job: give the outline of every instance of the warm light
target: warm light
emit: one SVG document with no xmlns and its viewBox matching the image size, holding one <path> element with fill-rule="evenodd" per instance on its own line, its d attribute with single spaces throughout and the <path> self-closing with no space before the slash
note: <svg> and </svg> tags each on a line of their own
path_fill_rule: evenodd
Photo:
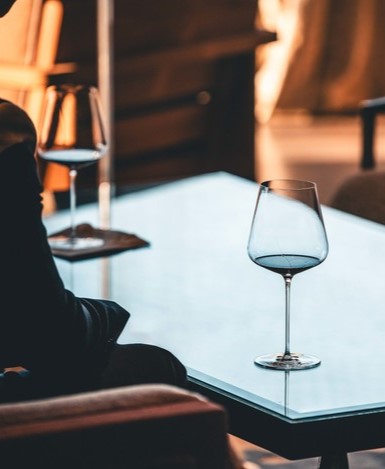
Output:
<svg viewBox="0 0 385 469">
<path fill-rule="evenodd" d="M 75 145 L 76 140 L 76 101 L 74 95 L 69 94 L 64 97 L 63 102 L 63 113 L 59 122 L 57 133 L 55 139 L 55 146 L 63 147 L 67 147 Z"/>
<path fill-rule="evenodd" d="M 304 4 L 308 0 L 291 0 L 287 1 L 271 0 L 259 0 L 259 7 L 260 19 L 262 26 L 269 30 L 277 32 L 278 40 L 267 45 L 258 52 L 260 58 L 262 63 L 256 75 L 255 81 L 256 95 L 256 107 L 255 111 L 258 122 L 265 123 L 270 119 L 276 105 L 286 73 L 289 64 L 289 60 L 292 56 L 294 51 L 299 45 L 302 39 L 299 26 L 299 13 Z"/>
<path fill-rule="evenodd" d="M 63 3 L 59 0 L 49 0 L 44 3 L 44 7 L 42 11 L 41 25 L 36 50 L 36 56 L 34 62 L 35 68 L 45 75 L 47 83 L 47 76 L 53 69 L 55 63 L 57 50 L 59 42 L 63 13 Z M 44 86 L 39 86 L 33 87 L 26 97 L 24 106 L 36 126 L 39 124 L 42 103 L 45 90 L 45 82 Z"/>
</svg>

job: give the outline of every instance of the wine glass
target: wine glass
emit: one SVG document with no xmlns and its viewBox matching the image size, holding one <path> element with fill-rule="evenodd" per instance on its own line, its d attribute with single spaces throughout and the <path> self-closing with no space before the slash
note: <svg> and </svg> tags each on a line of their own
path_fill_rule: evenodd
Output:
<svg viewBox="0 0 385 469">
<path fill-rule="evenodd" d="M 315 183 L 301 180 L 278 179 L 262 182 L 259 190 L 248 243 L 248 254 L 253 263 L 283 276 L 285 284 L 285 348 L 283 353 L 271 354 L 260 356 L 255 359 L 256 364 L 265 368 L 280 370 L 301 370 L 315 367 L 320 364 L 320 359 L 312 355 L 290 352 L 290 289 L 292 281 L 294 275 L 321 264 L 328 255 L 328 243 Z"/>
<path fill-rule="evenodd" d="M 106 153 L 107 145 L 99 101 L 98 91 L 95 87 L 83 85 L 61 85 L 48 87 L 45 96 L 45 106 L 43 112 L 40 136 L 37 150 L 39 157 L 47 161 L 63 165 L 69 168 L 70 188 L 70 209 L 71 227 L 68 235 L 63 234 L 47 238 L 52 249 L 73 250 L 93 248 L 103 245 L 104 241 L 100 238 L 89 236 L 85 237 L 78 234 L 75 221 L 76 201 L 76 178 L 79 169 L 97 162 Z"/>
</svg>

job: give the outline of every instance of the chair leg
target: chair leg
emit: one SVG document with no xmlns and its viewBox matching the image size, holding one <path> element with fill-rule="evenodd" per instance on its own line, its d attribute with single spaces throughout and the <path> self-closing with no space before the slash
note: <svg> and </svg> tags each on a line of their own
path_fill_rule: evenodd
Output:
<svg viewBox="0 0 385 469">
<path fill-rule="evenodd" d="M 373 112 L 368 112 L 368 110 L 363 110 L 361 114 L 362 122 L 362 146 L 361 169 L 372 169 L 375 165 L 374 161 L 373 148 L 374 142 L 375 120 L 375 116 Z"/>
</svg>

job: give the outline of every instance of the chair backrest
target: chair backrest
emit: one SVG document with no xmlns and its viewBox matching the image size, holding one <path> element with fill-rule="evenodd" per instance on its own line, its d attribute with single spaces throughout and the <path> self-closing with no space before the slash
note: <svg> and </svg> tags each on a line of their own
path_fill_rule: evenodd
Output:
<svg viewBox="0 0 385 469">
<path fill-rule="evenodd" d="M 7 46 L 0 49 L 0 96 L 13 102 L 25 110 L 32 120 L 37 130 L 39 128 L 45 90 L 53 75 L 66 74 L 75 71 L 75 63 L 57 63 L 57 54 L 63 19 L 64 10 L 62 0 L 20 0 L 15 3 L 7 15 L 0 19 L 0 43 Z M 55 182 L 50 184 L 50 178 L 44 175 L 44 184 L 46 189 L 50 189 L 63 190 L 67 190 L 69 185 L 68 178 L 68 171 L 62 166 L 50 164 L 46 169 L 47 173 L 53 172 L 55 176 Z M 45 208 L 47 212 L 52 211 L 49 207 L 52 203 L 49 198 L 45 197 Z"/>
<path fill-rule="evenodd" d="M 22 104 L 25 90 L 29 85 L 29 81 L 24 79 L 25 75 L 26 67 L 32 65 L 34 59 L 36 46 L 38 37 L 38 27 L 40 19 L 42 4 L 42 0 L 26 0 L 22 2 L 16 2 L 7 15 L 0 20 L 0 41 L 2 45 L 0 49 L 0 94 L 2 98 L 10 100 L 18 105 Z"/>
<path fill-rule="evenodd" d="M 55 64 L 61 28 L 63 12 L 63 6 L 61 0 L 24 0 L 15 3 L 8 14 L 0 20 L 0 41 L 4 46 L 0 50 L 0 95 L 4 98 L 10 100 L 24 109 L 29 115 L 34 123 L 38 128 L 42 103 L 43 94 L 48 83 L 50 74 L 56 73 Z"/>
</svg>

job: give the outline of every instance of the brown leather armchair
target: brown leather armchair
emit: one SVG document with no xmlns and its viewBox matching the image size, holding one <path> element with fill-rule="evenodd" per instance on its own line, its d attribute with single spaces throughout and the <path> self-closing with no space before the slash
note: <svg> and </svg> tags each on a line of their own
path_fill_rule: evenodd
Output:
<svg viewBox="0 0 385 469">
<path fill-rule="evenodd" d="M 358 174 L 348 177 L 337 189 L 331 200 L 330 206 L 337 209 L 380 223 L 385 224 L 385 171 L 367 170 Z"/>
<path fill-rule="evenodd" d="M 242 465 L 229 445 L 226 429 L 226 414 L 222 408 L 197 394 L 168 385 L 155 384 L 125 387 L 32 401 L 0 404 L 0 462 L 3 467 L 15 469 L 30 467 L 42 469 L 62 468 L 103 469 L 123 468 L 142 469 L 241 469 Z"/>
<path fill-rule="evenodd" d="M 377 169 L 375 154 L 375 138 L 376 122 L 378 115 L 385 113 L 385 96 L 373 99 L 365 100 L 359 103 L 359 113 L 361 120 L 361 151 L 360 166 L 362 170 L 355 174 L 347 177 L 337 189 L 332 198 L 330 204 L 334 208 L 380 223 L 385 224 L 385 171 Z"/>
</svg>

